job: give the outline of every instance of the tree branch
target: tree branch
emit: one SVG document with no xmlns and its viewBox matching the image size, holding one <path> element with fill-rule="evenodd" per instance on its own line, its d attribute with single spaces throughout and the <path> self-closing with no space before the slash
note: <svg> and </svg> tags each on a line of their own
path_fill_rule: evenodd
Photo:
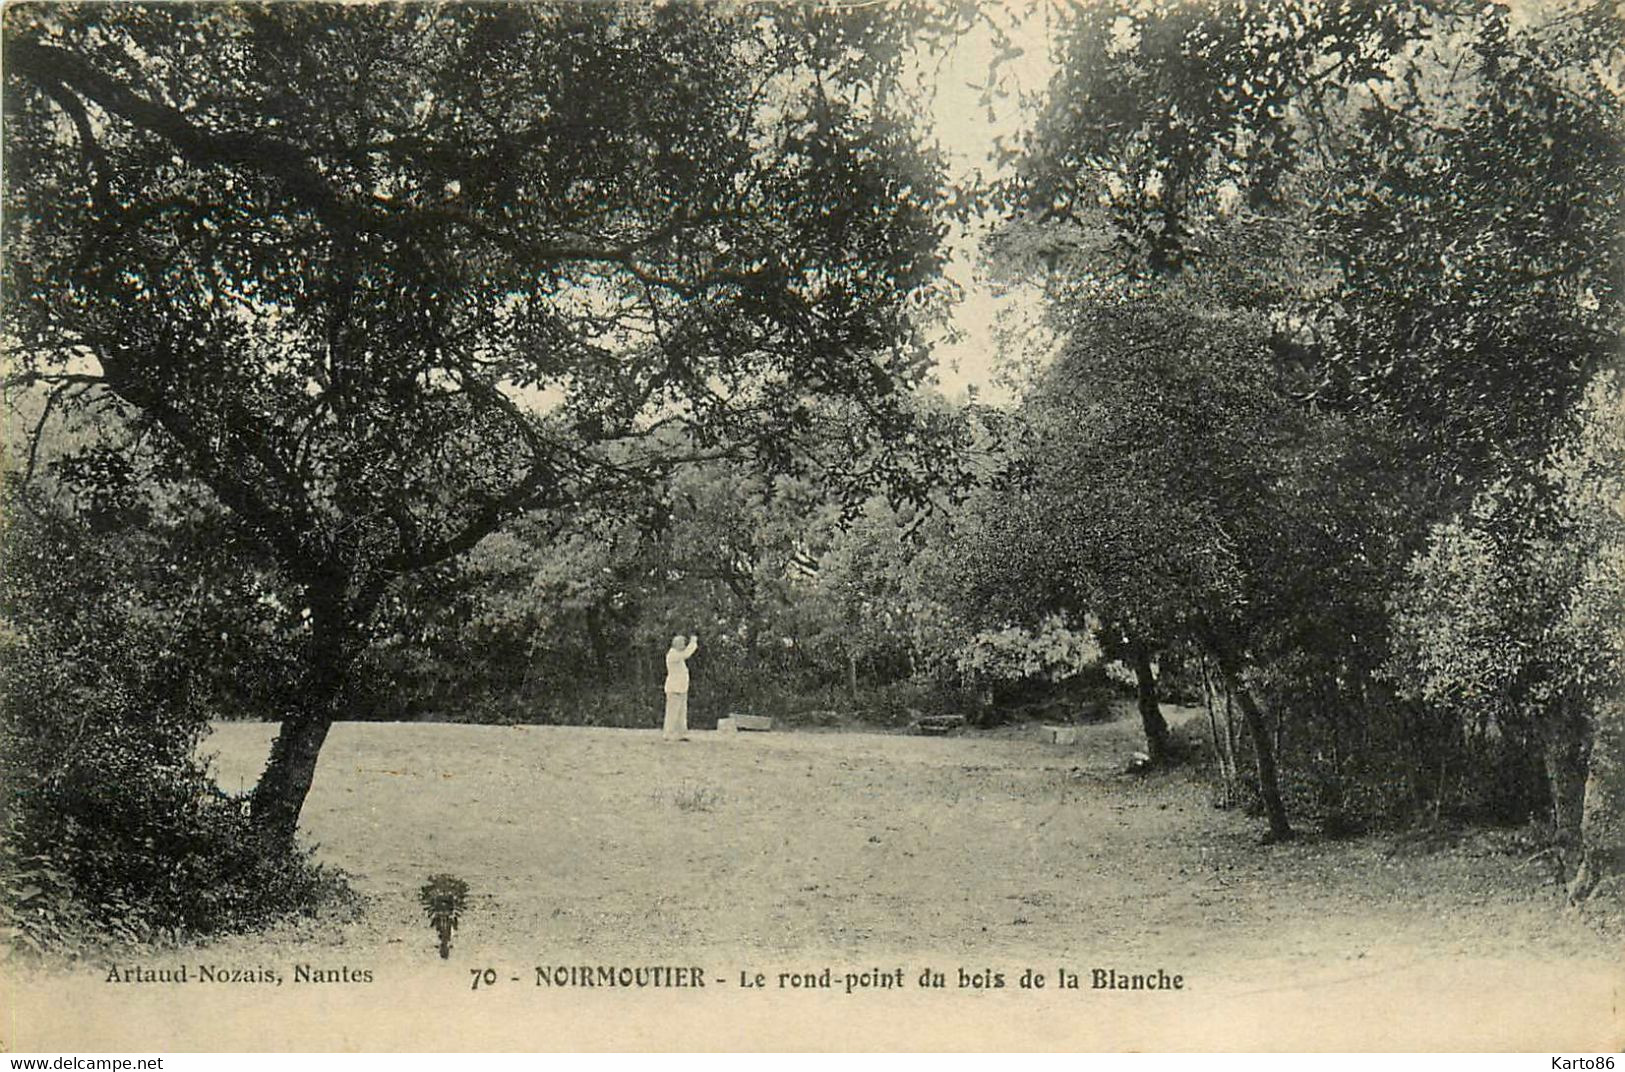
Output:
<svg viewBox="0 0 1625 1072">
<path fill-rule="evenodd" d="M 377 197 L 353 201 L 342 198 L 300 145 L 252 132 L 213 132 L 201 126 L 177 108 L 146 99 L 69 51 L 21 37 L 5 42 L 4 69 L 32 81 L 73 115 L 84 112 L 74 93 L 90 99 L 111 114 L 167 141 L 183 158 L 197 165 L 239 165 L 281 181 L 292 195 L 330 225 L 346 230 L 359 229 L 399 238 L 432 226 L 455 226 L 494 243 L 532 267 L 579 261 L 619 264 L 640 280 L 688 294 L 682 283 L 655 275 L 636 263 L 636 253 L 673 238 L 684 230 L 734 218 L 726 213 L 680 214 L 646 234 L 619 242 L 599 243 L 578 237 L 556 242 L 538 242 L 497 229 L 448 206 L 416 207 Z M 716 282 L 749 279 L 743 273 L 716 273 Z"/>
</svg>

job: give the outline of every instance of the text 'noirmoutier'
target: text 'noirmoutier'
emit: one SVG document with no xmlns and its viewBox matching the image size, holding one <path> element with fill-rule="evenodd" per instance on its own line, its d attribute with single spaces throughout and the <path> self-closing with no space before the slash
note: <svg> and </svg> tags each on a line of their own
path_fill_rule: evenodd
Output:
<svg viewBox="0 0 1625 1072">
<path fill-rule="evenodd" d="M 1048 988 L 1060 990 L 1184 991 L 1185 977 L 1160 968 L 1144 971 L 1124 971 L 1113 968 L 1089 968 L 1081 972 L 1061 966 L 1052 974 L 1030 968 L 1008 972 L 987 968 L 970 970 L 960 967 L 948 971 L 926 968 L 913 973 L 902 967 L 841 971 L 828 967 L 806 970 L 737 971 L 737 987 L 741 990 L 825 990 L 851 994 L 863 991 L 906 989 L 911 984 L 922 990 L 1040 990 Z M 584 965 L 559 964 L 535 967 L 535 986 L 550 988 L 705 988 L 709 976 L 714 987 L 726 987 L 733 979 L 721 975 L 711 976 L 703 967 Z M 495 969 L 472 970 L 474 989 L 495 984 L 500 976 Z"/>
</svg>

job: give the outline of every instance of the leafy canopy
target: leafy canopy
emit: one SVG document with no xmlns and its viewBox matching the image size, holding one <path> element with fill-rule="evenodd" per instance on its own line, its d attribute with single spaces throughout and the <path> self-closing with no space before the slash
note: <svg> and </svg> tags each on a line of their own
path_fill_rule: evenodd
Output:
<svg viewBox="0 0 1625 1072">
<path fill-rule="evenodd" d="M 132 409 L 156 446 L 211 489 L 295 581 L 365 612 L 391 578 L 465 551 L 504 520 L 527 508 L 609 502 L 683 460 L 648 434 L 660 424 L 683 424 L 700 455 L 731 454 L 791 466 L 796 436 L 834 399 L 870 427 L 900 433 L 912 420 L 898 399 L 924 368 L 915 328 L 932 303 L 940 262 L 942 170 L 890 92 L 917 10 L 568 5 L 14 5 L 6 11 L 5 333 L 19 368 L 11 383 L 93 388 Z"/>
</svg>

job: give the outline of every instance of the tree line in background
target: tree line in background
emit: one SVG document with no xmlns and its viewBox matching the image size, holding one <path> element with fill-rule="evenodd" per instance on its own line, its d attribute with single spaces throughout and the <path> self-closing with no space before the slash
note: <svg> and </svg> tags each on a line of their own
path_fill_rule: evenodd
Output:
<svg viewBox="0 0 1625 1072">
<path fill-rule="evenodd" d="M 1153 764 L 1178 763 L 1196 743 L 1169 730 L 1161 703 L 1207 701 L 1214 771 L 1284 839 L 1308 821 L 1329 832 L 1453 819 L 1545 824 L 1577 900 L 1620 872 L 1625 584 L 1625 394 L 1618 376 L 1622 38 L 1617 11 L 1596 2 L 1537 12 L 1433 3 L 1218 5 L 1170 2 L 1027 9 L 885 5 L 848 10 L 643 7 L 9 9 L 6 30 L 5 335 L 27 437 L 7 462 L 5 590 L 6 884 L 18 933 L 42 935 L 36 908 L 202 931 L 263 919 L 332 885 L 292 844 L 298 812 L 335 717 L 652 724 L 669 636 L 698 632 L 696 714 L 760 711 L 804 724 L 1085 717 L 1115 693 L 1135 698 Z M 996 182 L 957 189 L 912 113 L 911 66 L 967 31 L 1001 36 L 1019 19 L 1047 18 L 1056 74 Z M 923 386 L 950 225 L 991 219 L 984 269 L 1003 284 L 1041 292 L 1043 360 L 1010 365 L 1020 400 L 1008 409 L 946 401 Z M 243 797 L 213 792 L 191 749 L 209 717 L 262 717 L 282 723 L 264 779 Z M 152 792 L 117 808 L 135 769 Z M 214 903 L 178 894 L 208 880 Z"/>
</svg>

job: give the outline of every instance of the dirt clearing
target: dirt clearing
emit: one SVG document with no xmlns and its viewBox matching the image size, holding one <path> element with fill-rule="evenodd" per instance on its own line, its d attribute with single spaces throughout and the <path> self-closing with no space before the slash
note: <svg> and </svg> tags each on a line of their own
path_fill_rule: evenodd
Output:
<svg viewBox="0 0 1625 1072">
<path fill-rule="evenodd" d="M 1261 848 L 1258 822 L 1211 806 L 1211 789 L 1188 772 L 1129 778 L 1117 772 L 1135 744 L 1131 724 L 1089 727 L 1073 747 L 1018 736 L 929 738 L 857 733 L 694 734 L 690 742 L 664 743 L 656 732 L 578 728 L 353 723 L 334 726 L 304 816 L 304 830 L 368 900 L 358 921 L 312 920 L 262 935 L 129 959 L 131 964 L 261 965 L 291 978 L 268 989 L 106 983 L 107 964 L 28 975 L 19 995 L 42 1019 L 12 1036 L 48 1048 L 51 1001 L 88 1002 L 108 1043 L 124 1038 L 131 1011 L 164 1009 L 165 1049 L 241 1031 L 232 1048 L 273 1047 L 316 1029 L 357 1048 L 509 1043 L 524 1048 L 576 1045 L 854 1045 L 1130 1048 L 1581 1048 L 1620 1043 L 1620 944 L 1593 920 L 1564 910 L 1543 873 L 1489 847 L 1402 852 L 1391 839 L 1318 840 Z M 702 992 L 538 987 L 538 966 L 700 965 L 708 982 Z M 224 788 L 253 785 L 274 730 L 265 724 L 224 724 L 208 740 Z M 416 892 L 432 873 L 461 877 L 471 888 L 450 961 L 440 961 Z M 1092 987 L 1093 971 L 1181 976 L 1179 992 L 1124 992 Z M 296 986 L 290 976 L 300 963 L 370 972 L 371 983 Z M 900 972 L 903 985 L 849 995 L 816 985 L 825 967 L 833 979 Z M 1018 987 L 1025 970 L 1046 975 L 1043 991 Z M 944 975 L 941 992 L 917 985 L 928 969 Z M 472 991 L 473 974 L 488 967 L 498 982 Z M 1059 989 L 1063 968 L 1080 977 L 1078 990 Z M 779 987 L 782 972 L 808 985 Z"/>
</svg>

